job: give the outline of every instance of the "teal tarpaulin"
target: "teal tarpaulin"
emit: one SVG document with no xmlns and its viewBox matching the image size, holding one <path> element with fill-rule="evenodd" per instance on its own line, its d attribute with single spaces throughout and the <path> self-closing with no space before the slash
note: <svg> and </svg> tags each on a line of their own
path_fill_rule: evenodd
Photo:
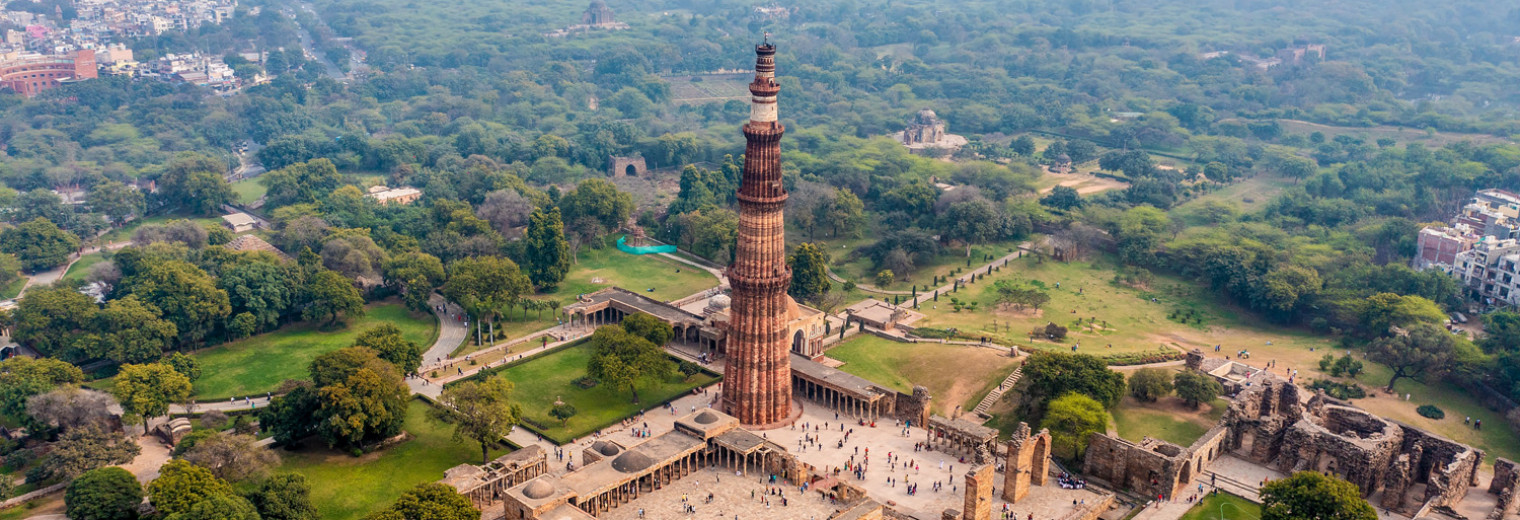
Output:
<svg viewBox="0 0 1520 520">
<path fill-rule="evenodd" d="M 616 247 L 620 250 L 624 252 L 637 255 L 667 253 L 673 253 L 677 251 L 676 246 L 670 245 L 648 246 L 630 246 L 626 244 L 626 235 L 619 238 L 616 243 Z"/>
</svg>

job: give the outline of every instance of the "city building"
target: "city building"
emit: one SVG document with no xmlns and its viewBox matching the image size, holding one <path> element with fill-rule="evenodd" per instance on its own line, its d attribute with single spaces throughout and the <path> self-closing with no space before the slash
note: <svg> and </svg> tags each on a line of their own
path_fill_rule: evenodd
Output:
<svg viewBox="0 0 1520 520">
<path fill-rule="evenodd" d="M 410 187 L 391 188 L 381 185 L 379 186 L 373 186 L 368 189 L 367 196 L 375 200 L 382 205 L 387 205 L 393 203 L 403 205 L 409 204 L 420 198 L 421 194 L 420 190 Z"/>
<path fill-rule="evenodd" d="M 1520 266 L 1520 242 L 1513 238 L 1499 239 L 1492 237 L 1483 237 L 1469 249 L 1456 254 L 1450 273 L 1459 280 L 1462 286 L 1485 306 L 1520 305 Z"/>
<path fill-rule="evenodd" d="M 236 233 L 241 233 L 251 231 L 257 227 L 258 223 L 257 219 L 246 213 L 240 212 L 222 216 L 224 226 Z"/>
<path fill-rule="evenodd" d="M 97 67 L 94 50 L 82 49 L 66 55 L 41 55 L 33 53 L 15 53 L 4 57 L 0 62 L 0 85 L 29 97 L 72 81 L 97 78 Z"/>
</svg>

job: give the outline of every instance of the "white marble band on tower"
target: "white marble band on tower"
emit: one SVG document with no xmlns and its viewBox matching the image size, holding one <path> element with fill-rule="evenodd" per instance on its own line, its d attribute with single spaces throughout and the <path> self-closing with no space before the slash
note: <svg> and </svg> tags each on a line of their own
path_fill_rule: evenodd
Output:
<svg viewBox="0 0 1520 520">
<path fill-rule="evenodd" d="M 778 113 L 777 98 L 774 96 L 754 96 L 752 99 L 752 107 L 750 120 L 754 122 L 774 122 L 778 121 Z"/>
</svg>

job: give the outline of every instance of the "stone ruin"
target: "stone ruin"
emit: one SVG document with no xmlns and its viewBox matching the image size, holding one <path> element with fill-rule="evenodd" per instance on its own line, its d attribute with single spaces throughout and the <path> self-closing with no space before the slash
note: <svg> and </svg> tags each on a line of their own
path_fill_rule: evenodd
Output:
<svg viewBox="0 0 1520 520">
<path fill-rule="evenodd" d="M 1132 490 L 1146 497 L 1171 497 L 1184 492 L 1190 481 L 1196 476 L 1202 475 L 1206 466 L 1225 454 L 1226 428 L 1217 425 L 1187 448 L 1162 440 L 1146 437 L 1138 444 L 1112 435 L 1094 433 L 1085 452 L 1083 471 L 1090 479 L 1101 480 L 1111 488 Z"/>
<path fill-rule="evenodd" d="M 500 502 L 506 490 L 528 480 L 548 472 L 547 454 L 543 448 L 537 445 L 530 445 L 502 456 L 483 466 L 461 464 L 445 471 L 445 477 L 439 482 L 451 486 L 459 493 L 470 499 L 474 507 L 484 509 L 493 504 Z"/>
<path fill-rule="evenodd" d="M 1229 405 L 1221 424 L 1230 431 L 1227 447 L 1258 463 L 1271 466 L 1283 472 L 1314 471 L 1333 474 L 1358 486 L 1364 498 L 1382 492 L 1378 505 L 1389 510 L 1417 516 L 1433 507 L 1450 507 L 1464 499 L 1470 487 L 1478 484 L 1478 470 L 1485 453 L 1472 447 L 1399 422 L 1383 418 L 1318 392 L 1304 404 L 1299 398 L 1298 387 L 1268 373 L 1244 386 Z"/>
<path fill-rule="evenodd" d="M 1051 437 L 1048 429 L 1043 429 L 1037 434 L 1033 434 L 1027 423 L 1021 422 L 1011 438 L 1006 444 L 1006 459 L 1004 470 L 1003 498 L 1011 503 L 1016 503 L 1027 495 L 1031 485 L 1040 486 L 1046 483 L 1050 466 Z"/>
</svg>

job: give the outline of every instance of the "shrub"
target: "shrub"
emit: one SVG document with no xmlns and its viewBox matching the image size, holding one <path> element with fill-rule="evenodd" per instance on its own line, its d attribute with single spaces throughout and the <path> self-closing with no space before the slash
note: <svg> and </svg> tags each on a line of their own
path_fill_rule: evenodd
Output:
<svg viewBox="0 0 1520 520">
<path fill-rule="evenodd" d="M 1417 408 L 1417 413 L 1424 417 L 1437 420 L 1444 419 L 1445 414 L 1443 410 L 1436 406 L 1426 404 L 1428 405 L 1422 405 Z"/>
<path fill-rule="evenodd" d="M 954 329 L 942 329 L 926 327 L 920 327 L 913 330 L 913 335 L 923 338 L 936 339 L 947 339 L 955 337 L 958 332 Z"/>
<path fill-rule="evenodd" d="M 1323 390 L 1325 394 L 1337 399 L 1345 400 L 1363 398 L 1367 396 L 1366 391 L 1360 385 L 1353 383 L 1343 383 L 1324 379 L 1313 381 L 1309 386 L 1310 388 Z"/>
<path fill-rule="evenodd" d="M 1146 402 L 1152 402 L 1172 392 L 1172 384 L 1171 377 L 1167 370 L 1159 368 L 1144 368 L 1131 375 L 1128 381 L 1129 394 L 1138 400 Z"/>
<path fill-rule="evenodd" d="M 200 419 L 200 423 L 203 428 L 214 430 L 221 430 L 225 428 L 229 417 L 223 412 L 216 410 L 211 410 L 203 414 Z"/>
</svg>

